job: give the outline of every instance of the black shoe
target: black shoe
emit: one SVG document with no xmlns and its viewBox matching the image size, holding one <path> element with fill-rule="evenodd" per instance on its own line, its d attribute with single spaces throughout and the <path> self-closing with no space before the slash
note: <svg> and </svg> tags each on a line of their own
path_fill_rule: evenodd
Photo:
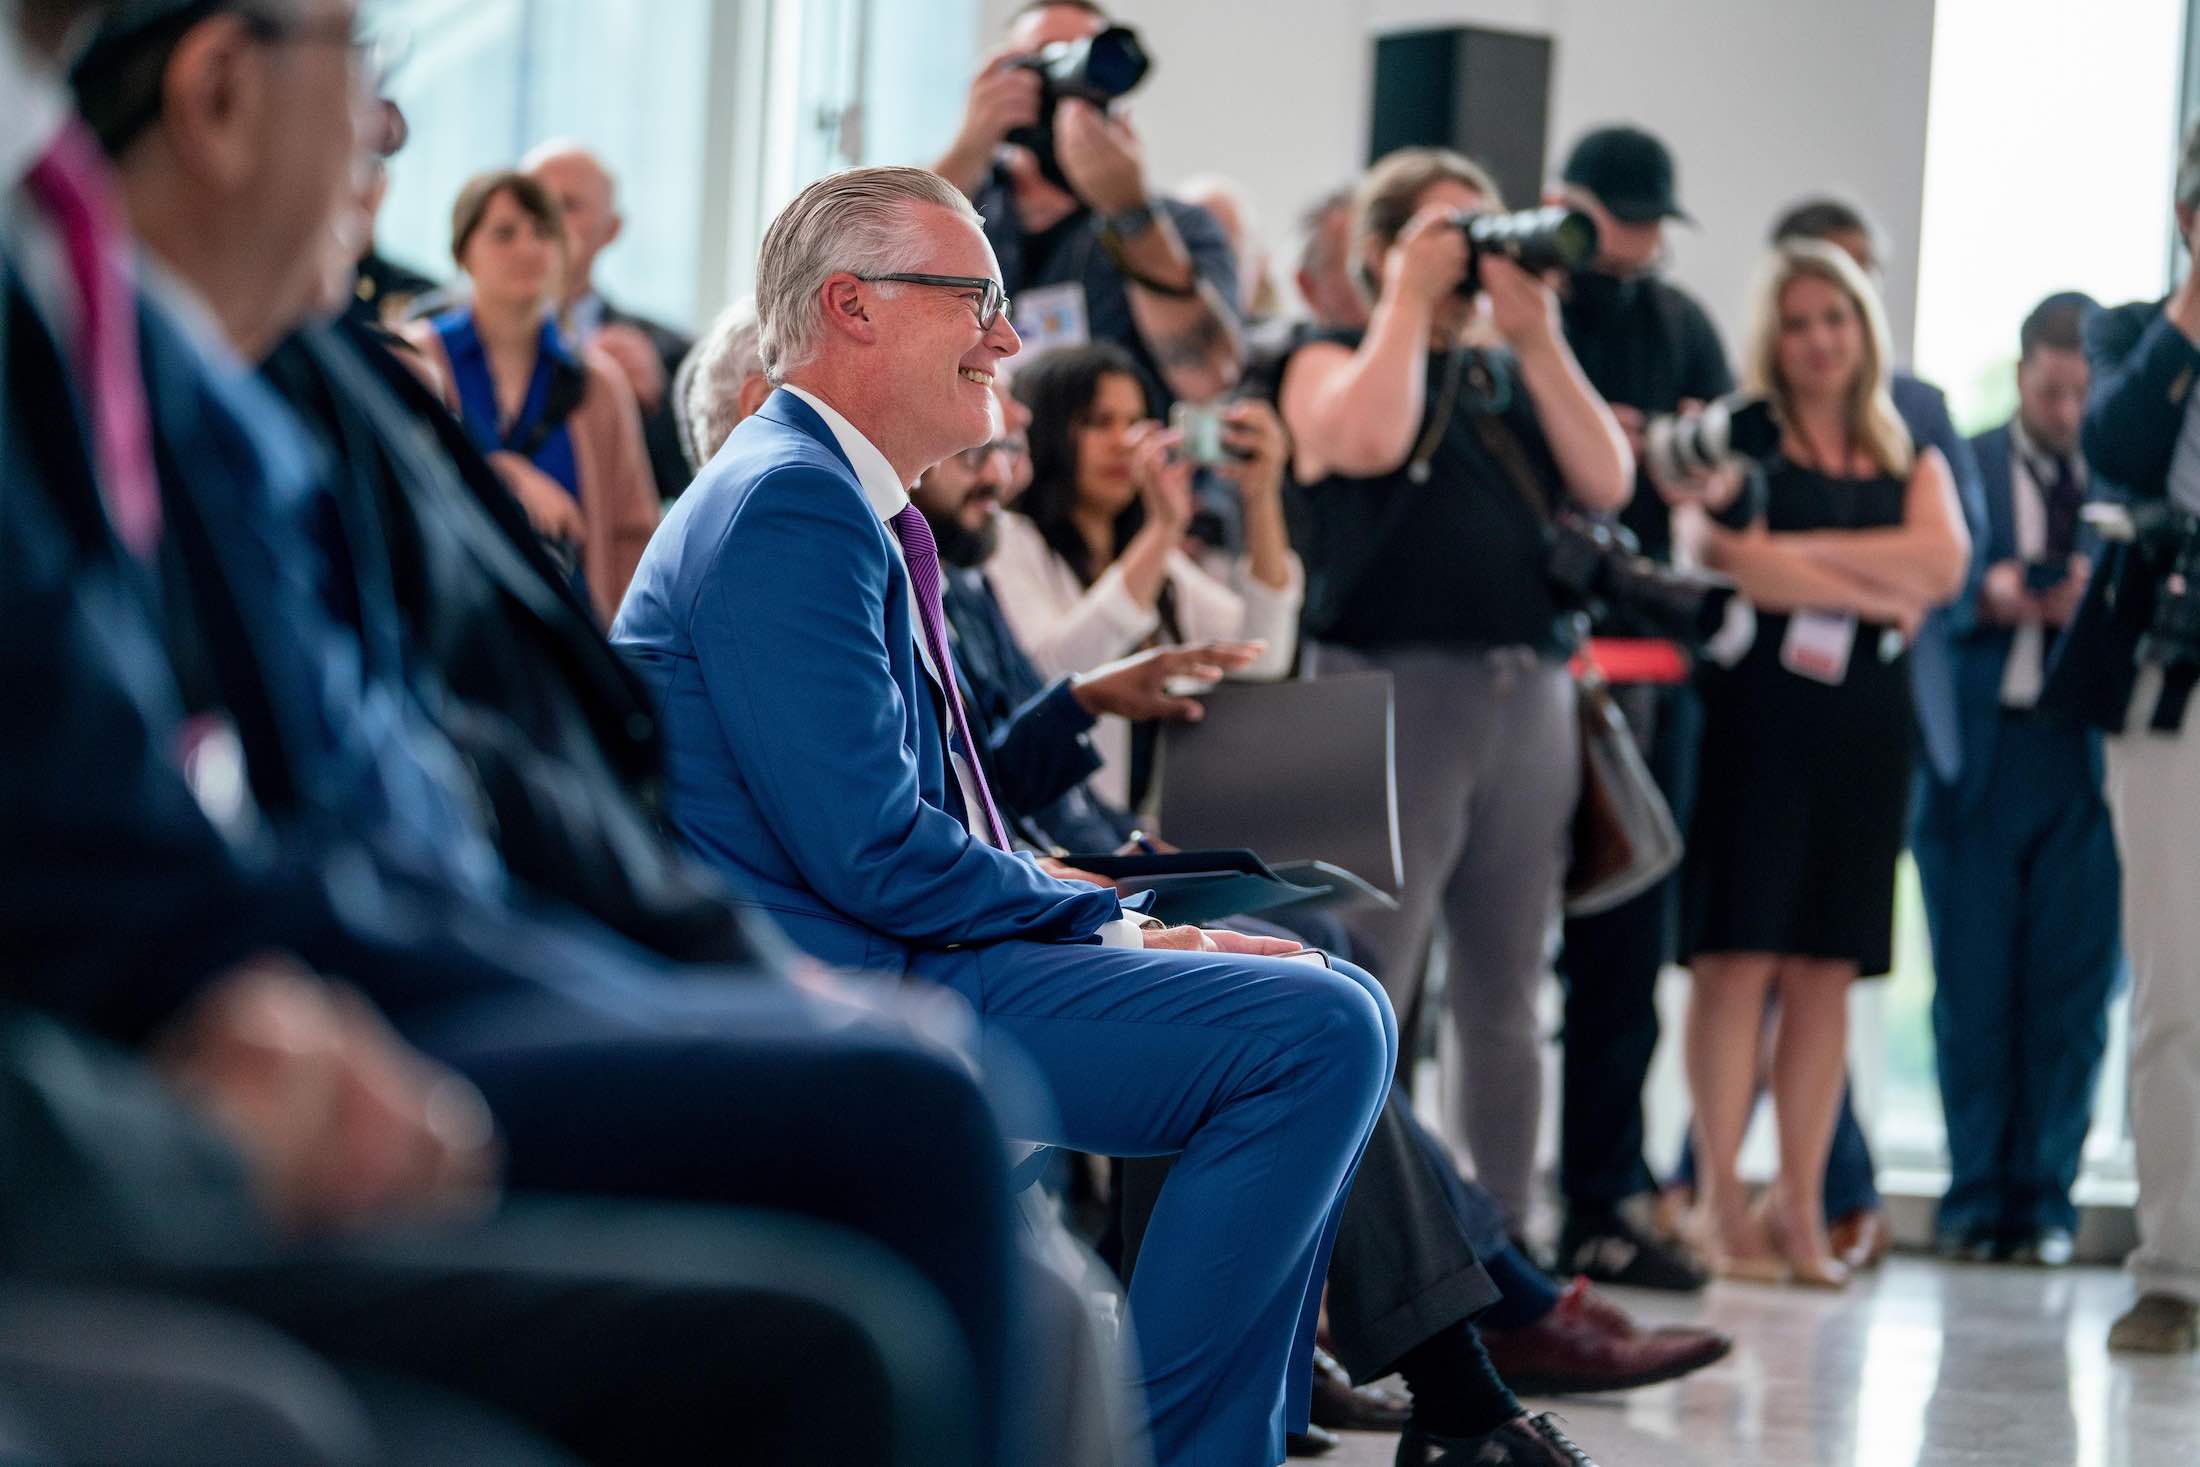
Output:
<svg viewBox="0 0 2200 1467">
<path fill-rule="evenodd" d="M 1597 1467 L 1590 1457 L 1566 1437 L 1547 1413 L 1518 1418 L 1493 1432 L 1472 1438 L 1438 1437 L 1410 1424 L 1402 1437 L 1395 1460 L 1396 1467 Z"/>
<path fill-rule="evenodd" d="M 1310 1424 L 1306 1432 L 1289 1434 L 1286 1439 L 1287 1455 L 1293 1458 L 1308 1458 L 1324 1456 L 1341 1444 L 1341 1438 L 1334 1433 L 1319 1426 Z"/>
<path fill-rule="evenodd" d="M 1376 1386 L 1355 1387 L 1341 1364 L 1317 1345 L 1313 1358 L 1313 1389 L 1310 1415 L 1314 1425 L 1332 1430 L 1397 1431 L 1410 1419 L 1411 1400 L 1401 1393 Z"/>
<path fill-rule="evenodd" d="M 1977 1229 L 1958 1232 L 1943 1232 L 1936 1235 L 1934 1246 L 1935 1255 L 1945 1261 L 1964 1263 L 1980 1263 L 1993 1261 L 1996 1255 L 1996 1240 L 1991 1234 Z"/>
<path fill-rule="evenodd" d="M 1675 1292 L 1695 1292 L 1705 1288 L 1708 1273 L 1683 1244 L 1653 1235 L 1614 1209 L 1584 1210 L 1571 1210 L 1559 1244 L 1554 1272 L 1562 1278 L 1579 1275 L 1597 1283 Z"/>
<path fill-rule="evenodd" d="M 2051 1227 L 2012 1236 L 2007 1240 L 1997 1256 L 2022 1266 L 2060 1268 L 2070 1264 L 2074 1256 L 2074 1237 L 2068 1229 Z"/>
</svg>

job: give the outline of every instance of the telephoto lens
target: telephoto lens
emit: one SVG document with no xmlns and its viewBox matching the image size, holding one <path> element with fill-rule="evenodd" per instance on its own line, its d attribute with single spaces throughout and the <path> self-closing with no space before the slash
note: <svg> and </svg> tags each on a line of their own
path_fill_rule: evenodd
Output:
<svg viewBox="0 0 2200 1467">
<path fill-rule="evenodd" d="M 1042 115 L 1050 117 L 1053 103 L 1072 97 L 1103 107 L 1134 89 L 1144 78 L 1152 65 L 1135 32 L 1125 26 L 1112 26 L 1086 39 L 1052 43 L 1023 63 L 1040 73 L 1045 82 L 1045 105 Z"/>
<path fill-rule="evenodd" d="M 1479 260 L 1488 253 L 1503 256 L 1530 273 L 1539 275 L 1552 270 L 1575 271 L 1592 262 L 1598 248 L 1598 230 L 1588 214 L 1556 205 L 1510 213 L 1460 213 L 1455 220 L 1467 236 L 1470 253 L 1469 269 L 1460 293 L 1471 294 L 1479 288 Z"/>
<path fill-rule="evenodd" d="M 1761 461 L 1777 450 L 1780 430 L 1767 400 L 1737 396 L 1719 400 L 1694 413 L 1662 415 L 1650 419 L 1645 426 L 1645 466 L 1653 478 L 1670 483 L 1720 468 L 1738 460 Z"/>
</svg>

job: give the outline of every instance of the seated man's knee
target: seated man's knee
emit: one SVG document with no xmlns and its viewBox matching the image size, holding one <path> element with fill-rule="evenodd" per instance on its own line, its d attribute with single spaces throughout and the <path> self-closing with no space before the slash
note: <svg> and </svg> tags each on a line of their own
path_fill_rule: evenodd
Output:
<svg viewBox="0 0 2200 1467">
<path fill-rule="evenodd" d="M 1384 991 L 1363 971 L 1334 959 L 1331 969 L 1307 968 L 1298 990 L 1304 1010 L 1306 1053 L 1323 1062 L 1323 1071 L 1342 1093 L 1363 1103 L 1369 1117 L 1379 1112 L 1396 1067 L 1397 1025 Z"/>
</svg>

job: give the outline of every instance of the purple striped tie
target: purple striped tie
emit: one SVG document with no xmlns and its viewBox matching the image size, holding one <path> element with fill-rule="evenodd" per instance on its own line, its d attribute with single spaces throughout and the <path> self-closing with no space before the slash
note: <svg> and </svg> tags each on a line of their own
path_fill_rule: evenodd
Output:
<svg viewBox="0 0 2200 1467">
<path fill-rule="evenodd" d="M 918 607 L 923 636 L 943 686 L 955 733 L 960 737 L 994 843 L 1000 850 L 1012 850 L 1003 822 L 992 799 L 977 746 L 973 739 L 959 694 L 944 622 L 940 563 L 934 537 L 921 511 L 911 504 L 888 520 L 901 544 Z"/>
</svg>

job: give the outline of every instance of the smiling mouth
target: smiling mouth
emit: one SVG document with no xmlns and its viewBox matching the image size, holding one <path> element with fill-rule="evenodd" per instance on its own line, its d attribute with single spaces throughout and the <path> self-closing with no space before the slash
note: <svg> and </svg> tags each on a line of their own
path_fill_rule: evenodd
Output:
<svg viewBox="0 0 2200 1467">
<path fill-rule="evenodd" d="M 962 378 L 977 384 L 990 387 L 994 379 L 992 374 L 980 370 L 967 367 L 960 367 L 957 372 Z"/>
</svg>

